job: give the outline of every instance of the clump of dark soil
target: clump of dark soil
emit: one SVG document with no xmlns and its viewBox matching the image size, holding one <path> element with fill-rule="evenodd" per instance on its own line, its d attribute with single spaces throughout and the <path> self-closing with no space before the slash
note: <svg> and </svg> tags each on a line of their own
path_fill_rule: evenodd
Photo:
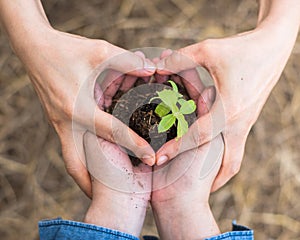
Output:
<svg viewBox="0 0 300 240">
<path fill-rule="evenodd" d="M 118 91 L 114 97 L 111 106 L 104 110 L 113 115 L 128 126 L 147 141 L 156 152 L 165 142 L 166 142 L 176 137 L 177 133 L 177 122 L 166 132 L 162 133 L 158 133 L 158 125 L 161 119 L 155 112 L 155 109 L 159 102 L 154 101 L 150 103 L 150 99 L 155 96 L 157 91 L 170 87 L 169 83 L 162 84 L 146 83 L 142 79 L 138 79 L 135 84 L 133 89 L 126 92 Z M 133 165 L 136 166 L 141 162 L 132 152 L 128 151 L 129 156 Z M 178 88 L 179 92 L 183 95 L 185 99 L 191 99 L 183 87 L 179 85 Z M 195 119 L 195 114 L 185 115 L 189 127 Z"/>
</svg>

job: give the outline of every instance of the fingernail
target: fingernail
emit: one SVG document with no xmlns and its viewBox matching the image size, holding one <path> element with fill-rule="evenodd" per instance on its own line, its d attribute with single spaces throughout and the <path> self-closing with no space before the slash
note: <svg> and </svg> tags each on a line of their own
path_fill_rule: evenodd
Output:
<svg viewBox="0 0 300 240">
<path fill-rule="evenodd" d="M 157 165 L 159 166 L 163 164 L 168 161 L 168 157 L 164 155 L 162 156 L 160 156 L 157 161 Z"/>
<path fill-rule="evenodd" d="M 147 62 L 147 59 L 144 63 L 144 69 L 148 71 L 152 72 L 156 70 L 156 67 L 154 63 L 152 63 L 149 59 Z"/>
<path fill-rule="evenodd" d="M 148 165 L 151 166 L 154 164 L 153 161 L 153 156 L 147 155 L 146 155 L 142 157 L 141 160 Z"/>
</svg>

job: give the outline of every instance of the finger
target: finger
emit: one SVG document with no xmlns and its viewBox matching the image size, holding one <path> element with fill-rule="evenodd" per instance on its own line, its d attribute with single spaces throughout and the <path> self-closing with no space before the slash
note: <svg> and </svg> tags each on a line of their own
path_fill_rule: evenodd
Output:
<svg viewBox="0 0 300 240">
<path fill-rule="evenodd" d="M 146 76 L 142 77 L 145 83 L 149 83 L 150 81 L 153 77 L 153 75 L 149 76 Z M 149 63 L 146 64 L 154 64 L 155 65 L 150 59 L 146 58 L 145 61 Z"/>
<path fill-rule="evenodd" d="M 197 147 L 209 141 L 218 135 L 222 131 L 224 126 L 223 122 L 216 121 L 213 119 L 219 120 L 218 106 L 216 107 L 217 104 L 212 106 L 212 113 L 209 113 L 202 116 L 195 121 L 189 129 L 187 133 L 180 138 L 179 140 L 173 139 L 164 144 L 156 153 L 157 164 L 159 165 L 164 163 L 172 159 L 181 153 L 186 151 Z M 200 105 L 204 105 L 206 106 L 200 106 L 200 108 L 205 110 L 200 110 L 200 114 L 207 113 L 207 109 L 212 105 L 212 99 L 206 99 L 203 104 L 200 101 Z M 203 92 L 203 98 L 207 98 L 211 97 L 211 88 L 209 88 Z"/>
<path fill-rule="evenodd" d="M 73 134 L 71 130 L 65 133 L 59 134 L 61 142 L 62 148 L 62 152 L 65 163 L 65 166 L 68 173 L 75 181 L 85 194 L 91 199 L 92 193 L 91 180 L 89 174 L 85 165 L 85 157 L 83 148 L 82 143 L 83 136 L 83 132 Z"/>
<path fill-rule="evenodd" d="M 154 58 L 152 61 L 156 66 L 157 69 L 157 65 L 161 65 L 161 63 L 160 62 L 164 60 L 161 60 L 171 55 L 173 51 L 171 49 L 167 49 L 162 52 L 160 57 L 158 58 Z M 157 83 L 163 83 L 170 79 L 170 76 L 167 76 L 173 73 L 172 72 L 168 72 L 168 74 L 159 74 L 155 73 L 155 79 Z"/>
<path fill-rule="evenodd" d="M 107 108 L 111 106 L 113 97 L 114 97 L 117 92 L 118 91 L 121 84 L 123 80 L 123 77 L 119 77 L 121 78 L 116 79 L 112 84 L 105 89 L 104 94 L 104 106 Z"/>
<path fill-rule="evenodd" d="M 104 94 L 106 98 L 105 102 L 105 106 L 107 107 L 111 105 L 112 97 L 116 94 L 121 84 L 121 89 L 119 90 L 125 91 L 129 90 L 134 84 L 136 82 L 137 78 L 135 72 L 131 72 L 129 71 L 126 78 L 124 78 L 122 72 L 117 71 L 113 70 L 110 70 L 106 76 L 104 80 L 103 89 L 105 88 Z M 154 64 L 148 59 L 146 59 L 144 53 L 140 51 L 137 51 L 133 53 L 139 58 L 143 60 L 144 64 L 145 65 L 150 66 L 154 66 Z M 149 79 L 150 79 L 149 72 L 148 72 L 144 74 L 143 75 L 141 71 L 138 75 L 143 78 L 146 83 Z M 118 61 L 124 57 L 125 56 L 119 55 L 121 56 L 117 56 L 118 60 Z M 126 82 L 123 84 L 124 80 Z M 134 75 L 129 75 L 129 74 L 133 74 Z"/>
<path fill-rule="evenodd" d="M 225 150 L 221 167 L 211 189 L 212 192 L 216 191 L 229 181 L 231 178 L 239 172 L 244 153 L 245 144 L 246 140 L 244 139 L 238 139 L 233 135 L 229 135 L 231 136 L 224 137 L 225 149 Z"/>
<path fill-rule="evenodd" d="M 184 54 L 185 50 L 181 50 L 177 51 L 173 51 L 172 54 L 164 58 L 163 58 L 156 64 L 157 72 L 158 73 L 162 75 L 166 75 L 174 73 L 178 73 L 184 70 L 186 70 L 194 68 L 198 65 L 197 64 L 189 55 Z"/>
<path fill-rule="evenodd" d="M 97 135 L 111 142 L 116 143 L 130 150 L 139 158 L 146 164 L 152 166 L 155 162 L 155 154 L 152 148 L 145 139 L 142 138 L 119 120 L 114 117 L 110 114 L 104 112 L 96 108 L 95 113 L 95 131 Z"/>
<path fill-rule="evenodd" d="M 145 54 L 141 51 L 135 51 L 134 54 L 135 54 L 143 59 L 146 59 Z"/>
<path fill-rule="evenodd" d="M 161 54 L 160 59 L 161 59 L 165 58 L 169 56 L 174 52 L 170 49 L 165 49 Z"/>
<path fill-rule="evenodd" d="M 103 92 L 104 100 L 104 105 L 105 107 L 109 107 L 111 105 L 113 96 L 115 96 L 116 93 L 119 89 L 122 82 L 124 78 L 124 75 L 119 72 L 112 70 L 108 70 L 104 78 L 100 84 L 101 88 Z"/>
<path fill-rule="evenodd" d="M 181 80 L 181 77 L 179 75 L 175 74 L 174 74 L 167 80 L 171 80 L 174 81 L 177 85 L 182 86 L 183 86 L 183 84 Z"/>
<path fill-rule="evenodd" d="M 121 85 L 120 90 L 124 92 L 125 92 L 132 88 L 134 85 L 137 79 L 137 77 L 129 75 L 126 75 Z"/>
<path fill-rule="evenodd" d="M 212 106 L 215 99 L 216 92 L 214 87 L 213 86 L 209 86 L 211 87 L 206 88 L 200 96 L 197 101 L 197 116 L 199 117 L 203 116 L 208 113 Z"/>
<path fill-rule="evenodd" d="M 168 75 L 164 75 L 158 74 L 157 73 L 153 76 L 155 76 L 155 79 L 156 83 L 160 83 L 161 84 L 165 82 L 169 79 L 169 76 Z"/>
<path fill-rule="evenodd" d="M 156 68 L 155 64 L 151 61 L 145 60 L 147 59 L 143 56 L 142 56 L 141 52 L 134 53 L 130 52 L 118 47 L 114 46 L 110 44 L 110 48 L 107 56 L 108 60 L 105 62 L 104 67 L 107 68 L 115 70 L 125 74 L 125 73 L 139 77 L 148 76 L 150 76 L 154 74 L 156 70 Z"/>
<path fill-rule="evenodd" d="M 192 99 L 196 102 L 202 92 L 204 91 L 205 87 L 205 86 L 201 80 L 199 74 L 195 68 L 193 69 L 183 71 L 179 74 L 182 78 L 182 80 L 183 84 L 187 91 L 191 99 Z"/>
<path fill-rule="evenodd" d="M 155 65 L 156 64 L 160 61 L 160 58 L 156 57 L 157 58 L 153 58 L 152 61 Z"/>
<path fill-rule="evenodd" d="M 149 82 L 151 78 L 149 75 L 148 77 L 144 77 L 142 78 L 145 83 L 149 83 Z"/>
<path fill-rule="evenodd" d="M 117 83 L 121 84 L 120 89 L 120 90 L 125 91 L 129 90 L 134 84 L 137 78 L 136 76 L 130 75 L 126 75 L 123 79 L 123 81 L 117 81 Z M 109 81 L 108 82 L 114 81 L 114 79 L 120 78 L 122 74 L 115 71 L 111 71 L 115 73 L 115 77 L 114 75 L 109 75 L 111 76 L 107 77 Z M 145 57 L 144 53 L 140 51 L 137 51 L 133 53 L 145 61 Z M 113 92 L 116 93 L 116 92 L 117 91 Z M 115 94 L 111 95 L 114 96 L 114 95 Z"/>
</svg>

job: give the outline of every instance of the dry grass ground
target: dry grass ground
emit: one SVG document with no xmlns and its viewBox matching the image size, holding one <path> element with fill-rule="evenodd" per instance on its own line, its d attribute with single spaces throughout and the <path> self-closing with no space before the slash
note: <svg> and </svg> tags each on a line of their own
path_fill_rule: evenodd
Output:
<svg viewBox="0 0 300 240">
<path fill-rule="evenodd" d="M 0 233 L 1 239 L 37 239 L 37 223 L 39 219 L 58 216 L 80 220 L 89 202 L 65 171 L 61 155 L 58 138 L 45 117 L 37 97 L 20 62 L 10 49 L 6 38 L 1 31 L 0 36 Z M 300 126 L 300 39 L 298 38 L 295 48 L 280 80 L 269 98 L 257 123 L 253 128 L 247 141 L 246 152 L 241 171 L 228 185 L 212 196 L 212 207 L 219 224 L 223 231 L 229 230 L 232 218 L 255 229 L 257 239 L 300 239 Z M 83 1 L 49 0 L 43 2 L 51 23 L 58 29 L 94 38 L 103 38 L 112 43 L 128 49 L 150 46 L 155 46 L 176 49 L 209 37 L 223 37 L 255 27 L 257 8 L 255 0 L 201 0 L 154 0 L 150 1 L 120 0 L 105 1 L 95 0 Z M 150 214 L 145 223 L 145 234 L 155 233 L 155 228 Z"/>
</svg>

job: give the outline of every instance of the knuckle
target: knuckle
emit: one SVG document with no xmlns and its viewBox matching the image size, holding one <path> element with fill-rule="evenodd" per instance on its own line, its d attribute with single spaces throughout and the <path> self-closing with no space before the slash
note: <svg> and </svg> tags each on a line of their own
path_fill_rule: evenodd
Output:
<svg viewBox="0 0 300 240">
<path fill-rule="evenodd" d="M 170 56 L 169 60 L 171 64 L 177 64 L 182 62 L 182 52 L 177 51 L 179 52 L 175 52 Z"/>
<path fill-rule="evenodd" d="M 92 40 L 91 45 L 90 43 L 91 55 L 90 63 L 92 67 L 96 67 L 97 65 L 101 64 L 103 60 L 108 58 L 110 53 L 110 45 L 107 41 L 103 40 Z"/>
<path fill-rule="evenodd" d="M 102 55 L 107 56 L 108 54 L 109 45 L 110 45 L 107 41 L 103 40 L 97 40 L 96 42 L 97 46 L 96 46 L 98 49 L 101 54 L 102 52 Z"/>
<path fill-rule="evenodd" d="M 202 53 L 206 55 L 207 56 L 208 56 L 212 53 L 214 52 L 215 44 L 215 40 L 213 39 L 207 39 L 203 41 L 202 41 L 200 46 L 199 46 Z"/>
<path fill-rule="evenodd" d="M 216 59 L 219 61 L 218 56 L 219 53 L 218 52 L 217 46 L 214 39 L 208 39 L 203 41 L 196 47 L 198 47 L 197 51 L 198 53 L 196 57 L 195 55 L 197 61 L 198 60 L 200 59 L 197 59 L 199 57 L 205 60 L 202 60 L 205 67 L 209 68 L 209 69 L 213 67 Z"/>
</svg>

